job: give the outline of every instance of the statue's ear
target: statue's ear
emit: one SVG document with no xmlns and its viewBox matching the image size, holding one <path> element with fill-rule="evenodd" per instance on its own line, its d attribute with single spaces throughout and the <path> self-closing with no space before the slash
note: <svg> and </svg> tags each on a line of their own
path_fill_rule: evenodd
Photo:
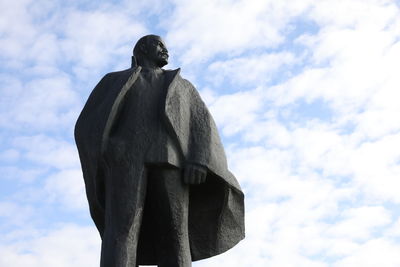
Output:
<svg viewBox="0 0 400 267">
<path fill-rule="evenodd" d="M 141 50 L 143 54 L 147 54 L 148 52 L 147 48 L 145 44 L 141 44 L 140 46 L 140 50 Z"/>
</svg>

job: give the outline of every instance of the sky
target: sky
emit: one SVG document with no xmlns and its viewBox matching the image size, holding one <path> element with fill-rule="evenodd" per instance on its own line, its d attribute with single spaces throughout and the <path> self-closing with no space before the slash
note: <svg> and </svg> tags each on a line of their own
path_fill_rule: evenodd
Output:
<svg viewBox="0 0 400 267">
<path fill-rule="evenodd" d="M 214 117 L 227 153 L 229 167 L 239 180 L 246 197 L 246 238 L 231 250 L 221 255 L 194 263 L 194 267 L 246 266 L 273 267 L 400 267 L 400 261 L 400 16 L 400 2 L 395 0 L 190 0 L 92 1 L 0 0 L 0 267 L 23 266 L 36 267 L 99 266 L 100 238 L 89 214 L 79 159 L 73 137 L 74 124 L 91 90 L 106 73 L 129 68 L 133 46 L 142 35 L 154 33 L 163 37 L 169 50 L 170 60 L 167 69 L 183 68 L 181 74 L 195 85 Z"/>
</svg>

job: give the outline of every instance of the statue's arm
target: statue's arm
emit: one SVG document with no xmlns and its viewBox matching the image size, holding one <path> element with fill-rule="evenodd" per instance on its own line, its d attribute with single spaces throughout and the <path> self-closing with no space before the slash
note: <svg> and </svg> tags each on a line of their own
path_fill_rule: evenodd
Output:
<svg viewBox="0 0 400 267">
<path fill-rule="evenodd" d="M 206 157 L 202 151 L 210 146 L 208 138 L 209 134 L 206 129 L 208 129 L 206 112 L 208 114 L 208 110 L 195 87 L 187 80 L 183 79 L 184 83 L 186 84 L 185 88 L 190 92 L 190 107 L 191 111 L 190 122 L 190 137 L 191 149 L 189 158 L 184 167 L 184 182 L 187 184 L 193 184 L 193 185 L 205 183 L 208 169 L 203 163 L 207 162 L 203 159 Z"/>
</svg>

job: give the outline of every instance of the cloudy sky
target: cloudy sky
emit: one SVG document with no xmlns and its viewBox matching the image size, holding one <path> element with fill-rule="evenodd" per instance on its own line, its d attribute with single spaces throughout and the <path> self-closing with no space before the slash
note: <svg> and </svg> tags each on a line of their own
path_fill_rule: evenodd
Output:
<svg viewBox="0 0 400 267">
<path fill-rule="evenodd" d="M 141 35 L 153 33 L 163 36 L 170 51 L 170 70 L 181 66 L 183 75 L 196 86 L 214 116 L 226 148 L 230 168 L 238 178 L 246 195 L 246 239 L 226 254 L 195 263 L 194 267 L 246 266 L 299 267 L 378 267 L 399 267 L 400 262 L 400 3 L 395 0 L 190 0 L 92 1 L 0 0 L 0 266 L 58 267 L 77 266 L 95 267 L 99 264 L 100 239 L 89 215 L 79 160 L 73 138 L 73 128 L 78 115 L 92 89 L 105 73 L 129 68 L 133 45 Z"/>
</svg>

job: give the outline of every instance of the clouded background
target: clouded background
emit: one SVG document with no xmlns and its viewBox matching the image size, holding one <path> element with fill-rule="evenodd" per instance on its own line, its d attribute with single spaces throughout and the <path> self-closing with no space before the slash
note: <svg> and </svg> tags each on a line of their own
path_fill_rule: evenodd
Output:
<svg viewBox="0 0 400 267">
<path fill-rule="evenodd" d="M 231 169 L 236 175 L 246 193 L 246 239 L 226 254 L 195 263 L 195 267 L 245 266 L 300 267 L 366 267 L 399 267 L 400 262 L 400 6 L 397 0 L 298 0 L 190 0 L 92 1 L 0 0 L 0 267 L 24 266 L 35 267 L 99 266 L 100 239 L 89 214 L 79 160 L 73 138 L 74 124 L 91 90 L 105 73 L 128 68 L 133 47 L 139 37 L 152 32 L 163 36 L 170 51 L 170 69 L 182 67 L 182 75 L 195 85 L 210 109 L 221 132 Z"/>
</svg>

